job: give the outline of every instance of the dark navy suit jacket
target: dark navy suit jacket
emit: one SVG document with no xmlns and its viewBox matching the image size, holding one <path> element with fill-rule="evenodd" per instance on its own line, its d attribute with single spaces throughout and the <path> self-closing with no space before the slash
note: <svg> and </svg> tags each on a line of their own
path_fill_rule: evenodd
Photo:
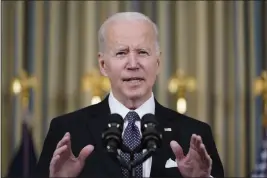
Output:
<svg viewBox="0 0 267 178">
<path fill-rule="evenodd" d="M 103 146 L 101 135 L 108 122 L 108 116 L 110 113 L 108 102 L 108 96 L 102 102 L 81 109 L 55 118 L 51 121 L 49 130 L 44 143 L 43 147 L 36 169 L 36 177 L 49 177 L 49 166 L 52 156 L 57 144 L 62 138 L 66 132 L 70 132 L 71 136 L 72 149 L 75 156 L 78 156 L 83 147 L 89 144 L 94 145 L 94 150 L 91 155 L 87 158 L 85 166 L 79 176 L 82 177 L 122 177 L 121 168 L 118 162 L 109 155 Z M 180 144 L 183 149 L 185 154 L 188 152 L 190 145 L 190 141 L 192 134 L 197 134 L 201 136 L 208 153 L 212 159 L 212 168 L 211 175 L 216 178 L 220 177 L 224 177 L 224 170 L 215 144 L 210 126 L 208 124 L 178 113 L 159 104 L 155 98 L 155 115 L 159 123 L 159 129 L 162 134 L 162 145 L 153 156 L 150 177 L 182 177 L 177 167 L 169 168 L 165 168 L 166 161 L 171 158 L 175 161 L 175 156 L 171 150 L 170 143 L 172 140 L 176 140 Z M 164 131 L 164 128 L 171 128 L 171 132 Z"/>
</svg>

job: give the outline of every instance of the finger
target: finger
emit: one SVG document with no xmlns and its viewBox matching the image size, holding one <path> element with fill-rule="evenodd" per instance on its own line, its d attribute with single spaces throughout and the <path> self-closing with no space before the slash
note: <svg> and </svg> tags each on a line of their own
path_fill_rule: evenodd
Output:
<svg viewBox="0 0 267 178">
<path fill-rule="evenodd" d="M 70 139 L 70 134 L 67 132 L 63 137 L 58 143 L 56 149 L 62 146 L 63 145 L 67 144 L 67 143 Z"/>
<path fill-rule="evenodd" d="M 67 150 L 67 145 L 63 145 L 63 146 L 55 150 L 54 154 L 52 155 L 55 156 L 60 155 L 65 151 Z"/>
<path fill-rule="evenodd" d="M 201 136 L 198 136 L 197 134 L 196 138 L 195 145 L 198 151 L 199 149 L 200 151 L 201 144 L 203 143 L 202 140 Z"/>
<path fill-rule="evenodd" d="M 203 144 L 201 144 L 199 149 L 198 152 L 201 159 L 201 160 L 205 161 L 207 158 L 206 157 L 207 155 L 206 154 L 205 145 Z"/>
<path fill-rule="evenodd" d="M 53 157 L 50 163 L 50 168 L 49 166 L 50 172 L 51 175 L 52 173 L 52 177 L 55 172 L 57 163 L 60 157 L 59 155 L 55 155 L 57 156 Z"/>
<path fill-rule="evenodd" d="M 53 157 L 50 163 L 50 167 L 54 167 L 54 166 L 59 159 L 60 157 L 60 155 L 57 155 Z"/>
<path fill-rule="evenodd" d="M 196 154 L 194 153 L 198 153 L 198 141 L 199 143 L 198 139 L 198 135 L 194 134 L 192 134 L 190 142 L 190 149 L 188 154 L 188 158 L 191 159 L 197 159 Z"/>
<path fill-rule="evenodd" d="M 211 158 L 210 157 L 207 152 L 204 144 L 201 144 L 200 149 L 200 154 L 199 152 L 201 159 L 205 165 L 206 167 L 210 167 L 212 162 Z"/>
<path fill-rule="evenodd" d="M 78 158 L 81 162 L 84 162 L 87 157 L 91 154 L 94 149 L 94 146 L 92 145 L 88 145 L 84 147 L 81 151 Z"/>
<path fill-rule="evenodd" d="M 180 145 L 175 141 L 171 141 L 170 144 L 170 146 L 178 162 L 179 161 L 181 160 L 185 157 L 183 151 Z"/>
<path fill-rule="evenodd" d="M 190 142 L 190 147 L 195 150 L 196 149 L 197 135 L 196 134 L 192 134 Z"/>
</svg>

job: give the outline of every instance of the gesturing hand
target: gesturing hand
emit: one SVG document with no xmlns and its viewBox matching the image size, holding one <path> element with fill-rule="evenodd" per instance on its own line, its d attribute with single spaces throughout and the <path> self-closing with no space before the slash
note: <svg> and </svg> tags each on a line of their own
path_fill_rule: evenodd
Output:
<svg viewBox="0 0 267 178">
<path fill-rule="evenodd" d="M 175 154 L 178 168 L 183 177 L 201 177 L 205 178 L 210 176 L 211 171 L 212 161 L 209 155 L 208 155 L 204 145 L 200 136 L 193 134 L 191 138 L 190 144 L 190 148 L 188 154 L 185 156 L 181 147 L 176 141 L 171 141 L 170 145 L 174 154 Z"/>
<path fill-rule="evenodd" d="M 82 149 L 78 157 L 76 158 L 73 154 L 71 147 L 70 133 L 66 133 L 63 138 L 59 142 L 53 155 L 53 157 L 50 163 L 50 168 L 49 166 L 50 172 L 50 177 L 75 177 L 79 174 L 82 169 L 84 165 L 85 159 L 90 155 L 94 148 L 92 145 L 88 145 Z"/>
</svg>

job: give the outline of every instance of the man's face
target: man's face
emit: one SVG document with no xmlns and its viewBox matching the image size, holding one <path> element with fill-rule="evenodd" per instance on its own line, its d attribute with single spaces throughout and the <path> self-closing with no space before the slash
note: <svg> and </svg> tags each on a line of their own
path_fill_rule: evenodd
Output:
<svg viewBox="0 0 267 178">
<path fill-rule="evenodd" d="M 141 98 L 148 99 L 150 96 L 154 84 L 159 70 L 159 55 L 156 50 L 156 37 L 154 33 L 152 25 L 144 21 L 119 21 L 117 22 L 112 22 L 109 24 L 105 34 L 105 51 L 104 56 L 99 56 L 99 61 L 101 72 L 110 79 L 112 91 L 117 98 L 121 99 L 136 99 Z"/>
</svg>

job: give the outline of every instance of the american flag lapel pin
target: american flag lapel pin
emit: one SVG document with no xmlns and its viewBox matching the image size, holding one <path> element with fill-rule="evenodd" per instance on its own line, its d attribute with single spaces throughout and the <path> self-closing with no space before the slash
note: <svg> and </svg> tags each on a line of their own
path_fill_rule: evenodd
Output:
<svg viewBox="0 0 267 178">
<path fill-rule="evenodd" d="M 164 131 L 172 131 L 172 129 L 170 128 L 164 128 Z"/>
</svg>

